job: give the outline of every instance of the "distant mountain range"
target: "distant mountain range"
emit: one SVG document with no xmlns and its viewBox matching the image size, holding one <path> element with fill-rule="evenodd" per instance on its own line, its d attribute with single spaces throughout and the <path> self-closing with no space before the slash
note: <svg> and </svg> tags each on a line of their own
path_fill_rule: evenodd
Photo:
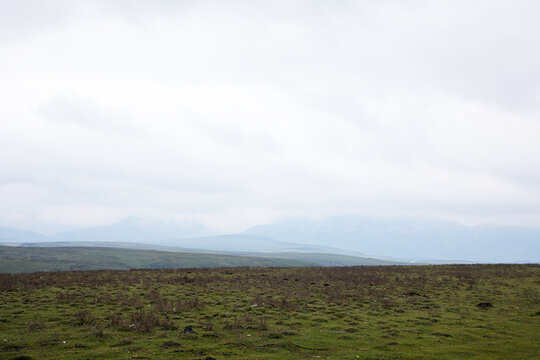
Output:
<svg viewBox="0 0 540 360">
<path fill-rule="evenodd" d="M 207 236 L 212 233 L 202 225 L 197 223 L 188 223 L 180 225 L 172 222 L 155 222 L 145 221 L 138 218 L 128 218 L 112 225 L 92 227 L 69 231 L 56 234 L 49 237 L 53 240 L 58 241 L 91 241 L 152 242 L 157 243 L 172 242 L 181 239 Z"/>
<path fill-rule="evenodd" d="M 386 263 L 413 262 L 418 263 L 501 262 L 540 262 L 540 228 L 489 226 L 470 227 L 447 221 L 429 218 L 405 218 L 383 219 L 353 216 L 343 216 L 314 221 L 306 220 L 286 220 L 273 224 L 255 226 L 240 234 L 234 234 L 213 236 L 204 226 L 194 223 L 179 225 L 171 223 L 154 223 L 132 218 L 108 226 L 92 227 L 46 236 L 35 232 L 8 228 L 0 228 L 0 243 L 14 245 L 28 243 L 35 245 L 39 243 L 54 242 L 77 244 L 113 243 L 124 244 L 119 247 L 139 248 L 147 245 L 156 251 L 158 246 L 168 247 L 166 251 L 199 252 L 219 254 L 238 254 L 250 256 L 254 254 L 297 254 L 293 256 L 298 260 L 300 254 L 330 254 L 365 259 L 369 258 Z M 349 264 L 339 260 L 338 264 Z M 358 263 L 355 259 L 351 264 Z"/>
<path fill-rule="evenodd" d="M 210 250 L 236 252 L 291 252 L 314 253 L 328 253 L 345 255 L 366 256 L 362 253 L 349 251 L 326 246 L 307 244 L 302 244 L 285 241 L 279 241 L 270 237 L 254 234 L 244 233 L 242 234 L 235 234 L 223 235 L 185 239 L 179 239 L 173 242 L 163 244 L 206 250 Z"/>
<path fill-rule="evenodd" d="M 48 237 L 39 233 L 33 231 L 23 230 L 5 227 L 0 227 L 0 243 L 10 243 L 33 242 L 49 241 L 52 240 Z"/>
<path fill-rule="evenodd" d="M 372 255 L 405 259 L 459 259 L 482 262 L 520 262 L 527 261 L 540 262 L 540 228 L 493 226 L 480 226 L 470 227 L 447 221 L 429 218 L 406 218 L 384 219 L 350 216 L 345 217 L 333 217 L 317 221 L 295 220 L 287 220 L 276 224 L 255 226 L 247 230 L 246 233 L 266 236 L 281 241 L 293 241 L 297 243 L 307 243 L 315 245 L 331 243 L 333 246 L 352 251 L 360 251 Z"/>
</svg>

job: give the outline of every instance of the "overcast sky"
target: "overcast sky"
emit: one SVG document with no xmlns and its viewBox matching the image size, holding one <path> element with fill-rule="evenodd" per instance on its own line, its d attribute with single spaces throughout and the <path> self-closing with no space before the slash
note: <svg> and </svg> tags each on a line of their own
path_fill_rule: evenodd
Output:
<svg viewBox="0 0 540 360">
<path fill-rule="evenodd" d="M 146 1 L 0 0 L 0 225 L 42 230 L 108 224 L 129 216 L 201 223 L 216 231 L 230 232 L 288 217 L 317 217 L 346 214 L 377 216 L 434 216 L 470 224 L 540 225 L 540 1 Z"/>
</svg>

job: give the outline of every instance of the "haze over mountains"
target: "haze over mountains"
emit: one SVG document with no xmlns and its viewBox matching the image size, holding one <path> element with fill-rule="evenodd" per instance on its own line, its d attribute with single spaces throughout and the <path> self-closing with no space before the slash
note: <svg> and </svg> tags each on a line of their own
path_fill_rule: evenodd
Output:
<svg viewBox="0 0 540 360">
<path fill-rule="evenodd" d="M 34 232 L 0 227 L 0 242 L 7 243 L 81 242 L 140 243 L 169 246 L 186 249 L 198 249 L 202 252 L 259 253 L 310 253 L 348 255 L 363 257 L 371 256 L 412 261 L 445 261 L 502 262 L 540 262 L 540 228 L 489 226 L 470 227 L 434 218 L 373 218 L 353 216 L 345 216 L 313 220 L 288 219 L 274 224 L 253 226 L 241 234 L 214 235 L 202 225 L 194 223 L 184 224 L 150 222 L 132 218 L 108 226 L 92 227 L 46 236 Z"/>
<path fill-rule="evenodd" d="M 0 242 L 5 243 L 35 242 L 50 241 L 50 238 L 42 234 L 33 231 L 17 229 L 13 228 L 5 227 L 0 227 Z"/>
<path fill-rule="evenodd" d="M 283 254 L 328 254 L 411 262 L 540 262 L 540 36 L 539 1 L 169 1 L 43 1 L 0 1 L 0 226 L 11 227 L 0 231 L 3 244 L 91 245 L 170 246 L 183 251 Z M 439 217 L 456 222 L 414 216 Z"/>
<path fill-rule="evenodd" d="M 248 233 L 264 235 L 283 241 L 294 241 L 300 243 L 322 244 L 330 242 L 336 247 L 349 250 L 360 250 L 365 254 L 410 259 L 434 260 L 439 259 L 456 259 L 485 262 L 503 262 L 540 261 L 540 228 L 493 226 L 466 226 L 456 223 L 433 218 L 405 218 L 383 219 L 350 216 L 348 217 L 334 217 L 317 221 L 295 220 L 287 220 L 276 224 L 255 226 L 247 230 Z"/>
<path fill-rule="evenodd" d="M 200 224 L 194 223 L 177 224 L 172 222 L 154 222 L 132 217 L 107 226 L 99 226 L 79 229 L 60 233 L 52 236 L 55 241 L 99 241 L 144 242 L 163 243 L 175 241 L 179 239 L 198 237 L 210 235 L 210 231 Z"/>
</svg>

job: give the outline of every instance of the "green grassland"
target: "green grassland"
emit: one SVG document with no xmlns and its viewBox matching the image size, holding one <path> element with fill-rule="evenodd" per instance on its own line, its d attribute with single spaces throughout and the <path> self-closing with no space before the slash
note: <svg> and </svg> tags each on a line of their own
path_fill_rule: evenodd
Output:
<svg viewBox="0 0 540 360">
<path fill-rule="evenodd" d="M 315 264 L 321 266 L 348 266 L 371 265 L 407 265 L 411 263 L 385 260 L 374 258 L 324 253 L 310 253 L 288 252 L 275 252 L 273 253 L 263 253 L 258 255 L 261 256 L 272 258 L 295 260 Z M 249 253 L 250 256 L 254 256 L 256 253 Z"/>
<path fill-rule="evenodd" d="M 446 265 L 441 266 L 394 266 L 182 269 L 60 272 L 21 274 L 0 274 L 0 358 L 9 359 L 391 359 L 540 359 L 540 265 Z"/>
<path fill-rule="evenodd" d="M 44 271 L 64 271 L 73 269 L 84 270 L 118 269 L 149 268 L 157 269 L 168 268 L 230 267 L 237 266 L 304 266 L 315 265 L 311 262 L 289 259 L 235 256 L 212 254 L 201 254 L 129 249 L 84 247 L 0 247 L 0 272 L 14 273 Z"/>
<path fill-rule="evenodd" d="M 209 253 L 197 253 L 193 250 L 162 246 L 157 246 L 156 250 L 149 249 L 154 245 L 119 243 L 113 243 L 114 247 L 104 246 L 95 246 L 95 243 L 82 243 L 82 246 L 75 242 L 65 243 L 43 243 L 38 246 L 0 246 L 0 272 L 17 273 L 43 271 L 90 270 L 115 269 L 114 270 L 141 268 L 152 268 L 156 269 L 167 268 L 222 267 L 254 266 L 275 267 L 308 266 L 343 266 L 366 265 L 397 265 L 402 263 L 364 257 L 330 254 L 289 252 L 263 253 L 250 252 L 246 253 L 217 252 Z M 125 246 L 135 246 L 148 247 L 143 249 L 128 248 Z M 59 244 L 65 244 L 65 246 L 56 246 Z"/>
</svg>

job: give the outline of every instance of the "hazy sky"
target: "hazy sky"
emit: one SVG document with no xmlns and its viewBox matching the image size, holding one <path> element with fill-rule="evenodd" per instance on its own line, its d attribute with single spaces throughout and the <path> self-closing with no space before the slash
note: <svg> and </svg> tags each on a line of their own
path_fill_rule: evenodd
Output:
<svg viewBox="0 0 540 360">
<path fill-rule="evenodd" d="M 0 0 L 0 225 L 39 229 L 107 224 L 129 216 L 201 222 L 217 231 L 236 231 L 289 216 L 318 217 L 345 214 L 380 216 L 425 215 L 455 220 L 467 224 L 540 225 L 540 3 L 535 1 L 148 1 Z"/>
</svg>

